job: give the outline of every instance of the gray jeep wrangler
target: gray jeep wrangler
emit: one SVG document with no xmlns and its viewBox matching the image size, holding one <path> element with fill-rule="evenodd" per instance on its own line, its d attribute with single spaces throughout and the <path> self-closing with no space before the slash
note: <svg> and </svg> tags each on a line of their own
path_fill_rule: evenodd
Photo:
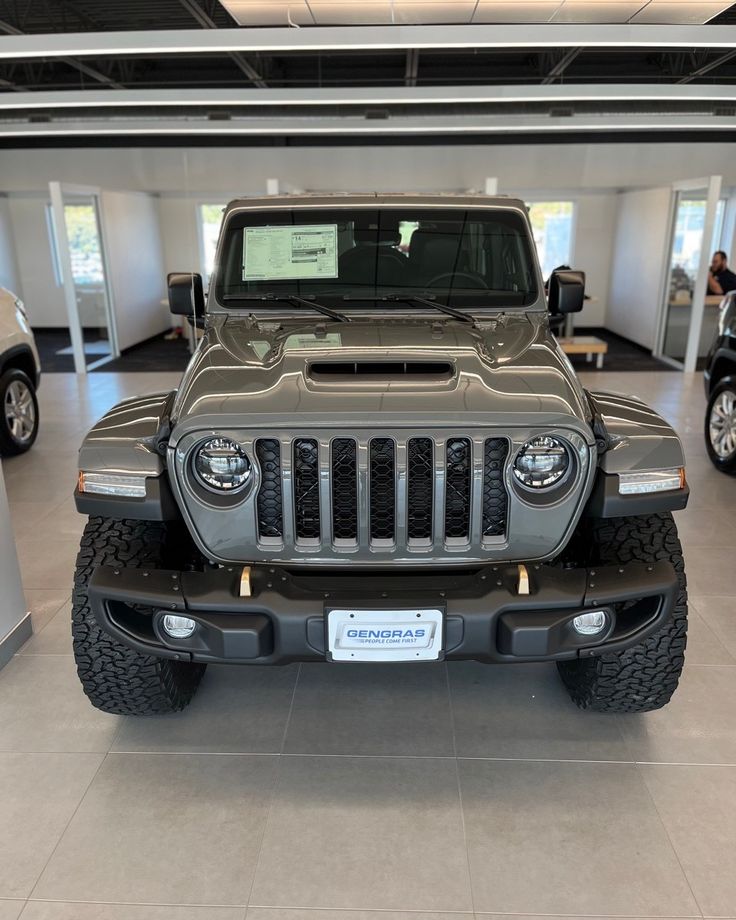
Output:
<svg viewBox="0 0 736 920">
<path fill-rule="evenodd" d="M 582 309 L 584 277 L 568 271 L 553 274 L 547 299 L 523 202 L 482 196 L 308 195 L 234 201 L 227 207 L 205 308 L 200 275 L 169 275 L 171 311 L 190 316 L 205 331 L 177 390 L 126 400 L 107 413 L 82 442 L 76 504 L 89 519 L 81 541 L 74 586 L 73 639 L 79 677 L 92 704 L 109 713 L 144 714 L 180 710 L 191 700 L 209 663 L 276 665 L 292 662 L 418 662 L 465 659 L 494 663 L 553 661 L 578 706 L 606 712 L 640 712 L 662 707 L 671 697 L 684 664 L 687 608 L 683 556 L 671 512 L 685 507 L 688 495 L 681 444 L 669 424 L 637 399 L 584 389 L 550 331 L 549 317 Z"/>
</svg>

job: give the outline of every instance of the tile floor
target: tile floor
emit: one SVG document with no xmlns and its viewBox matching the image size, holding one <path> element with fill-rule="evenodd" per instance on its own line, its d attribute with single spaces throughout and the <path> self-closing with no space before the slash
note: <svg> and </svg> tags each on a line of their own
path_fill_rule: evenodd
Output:
<svg viewBox="0 0 736 920">
<path fill-rule="evenodd" d="M 581 713 L 570 703 L 551 665 L 488 668 L 472 663 L 414 667 L 343 668 L 313 665 L 272 670 L 211 668 L 192 707 L 178 716 L 141 720 L 106 716 L 88 706 L 74 673 L 68 628 L 71 574 L 81 522 L 69 497 L 75 480 L 77 445 L 88 424 L 126 394 L 167 388 L 177 381 L 169 374 L 94 374 L 85 382 L 65 373 L 46 378 L 40 393 L 43 418 L 39 441 L 31 454 L 4 463 L 19 555 L 36 634 L 0 674 L 0 920 L 386 920 L 456 920 L 483 915 L 656 918 L 736 917 L 736 481 L 712 471 L 702 445 L 703 396 L 700 376 L 669 374 L 584 374 L 586 385 L 639 394 L 651 401 L 677 428 L 685 442 L 692 493 L 691 507 L 679 517 L 691 590 L 691 629 L 685 674 L 676 698 L 666 710 L 644 716 L 610 717 Z"/>
</svg>

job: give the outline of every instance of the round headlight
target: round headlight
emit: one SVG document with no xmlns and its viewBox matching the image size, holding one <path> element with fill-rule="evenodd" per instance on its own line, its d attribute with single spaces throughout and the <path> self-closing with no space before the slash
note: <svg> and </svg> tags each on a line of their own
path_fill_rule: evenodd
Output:
<svg viewBox="0 0 736 920">
<path fill-rule="evenodd" d="M 569 453 L 563 442 L 553 437 L 541 436 L 532 439 L 524 444 L 516 457 L 513 468 L 514 475 L 520 483 L 529 488 L 540 489 L 547 488 L 556 484 L 563 478 L 568 469 L 570 462 Z"/>
<path fill-rule="evenodd" d="M 230 492 L 240 489 L 250 481 L 253 466 L 241 446 L 228 438 L 220 437 L 209 440 L 200 446 L 194 455 L 193 466 L 198 477 L 205 486 L 218 492 Z"/>
</svg>

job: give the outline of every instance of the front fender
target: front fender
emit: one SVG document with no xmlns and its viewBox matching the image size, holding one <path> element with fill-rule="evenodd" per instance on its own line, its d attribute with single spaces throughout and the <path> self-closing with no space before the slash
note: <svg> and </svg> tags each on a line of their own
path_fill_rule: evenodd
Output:
<svg viewBox="0 0 736 920">
<path fill-rule="evenodd" d="M 144 475 L 146 479 L 146 496 L 142 499 L 86 493 L 75 492 L 75 502 L 79 513 L 122 519 L 153 520 L 174 520 L 180 516 L 169 486 L 165 465 L 165 444 L 169 427 L 169 415 L 176 390 L 127 399 L 110 409 L 86 435 L 79 450 L 79 468 L 81 472 L 115 472 L 123 474 Z"/>
<path fill-rule="evenodd" d="M 619 473 L 685 468 L 684 452 L 678 435 L 665 419 L 637 398 L 606 392 L 595 392 L 590 394 L 605 431 L 607 440 L 606 447 L 599 459 L 598 471 L 587 509 L 589 515 L 599 517 L 614 517 L 657 513 L 680 510 L 687 506 L 689 487 L 664 492 L 627 495 L 619 494 Z"/>
</svg>

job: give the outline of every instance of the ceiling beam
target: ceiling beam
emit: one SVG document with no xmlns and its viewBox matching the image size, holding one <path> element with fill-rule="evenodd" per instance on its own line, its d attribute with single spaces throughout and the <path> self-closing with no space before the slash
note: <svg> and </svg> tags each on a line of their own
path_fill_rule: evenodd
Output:
<svg viewBox="0 0 736 920">
<path fill-rule="evenodd" d="M 736 116 L 695 115 L 609 114 L 601 115 L 574 115 L 570 117 L 550 117 L 546 115 L 476 115 L 419 117 L 401 116 L 379 121 L 359 117 L 335 118 L 247 118 L 224 121 L 186 118 L 115 119 L 83 120 L 35 123 L 7 121 L 0 123 L 0 140 L 15 138 L 69 137 L 76 139 L 87 137 L 159 137 L 194 136 L 211 137 L 268 136 L 363 136 L 368 141 L 377 136 L 407 135 L 416 136 L 479 134 L 495 135 L 556 134 L 561 135 L 579 132 L 607 134 L 622 134 L 634 132 L 736 132 Z"/>
<path fill-rule="evenodd" d="M 710 26 L 533 24 L 527 25 L 396 26 L 216 29 L 124 32 L 120 31 L 19 35 L 9 34 L 0 45 L 0 59 L 61 58 L 65 56 L 106 56 L 154 54 L 158 55 L 232 52 L 257 53 L 416 49 L 554 49 L 584 47 L 588 48 L 719 49 L 730 51 L 736 47 L 736 25 Z"/>
<path fill-rule="evenodd" d="M 714 60 L 692 71 L 687 75 L 678 81 L 679 84 L 686 84 L 699 77 L 706 75 L 736 57 L 736 50 L 733 50 L 720 56 Z"/>
<path fill-rule="evenodd" d="M 570 48 L 563 56 L 550 70 L 547 75 L 542 81 L 542 85 L 552 84 L 555 80 L 563 75 L 568 67 L 579 55 L 583 49 L 581 48 Z"/>
<path fill-rule="evenodd" d="M 75 69 L 85 75 L 112 88 L 119 89 L 123 88 L 121 84 L 92 67 L 82 62 L 77 61 L 70 57 L 66 56 L 59 56 L 57 60 Z M 8 22 L 0 20 L 0 31 L 11 37 L 9 40 L 20 37 L 25 38 L 30 38 L 35 36 L 29 36 Z"/>
<path fill-rule="evenodd" d="M 245 76 L 256 86 L 262 88 L 266 88 L 267 84 L 259 72 L 249 62 L 240 52 L 230 52 L 229 56 Z M 195 0 L 179 0 L 180 4 L 187 10 L 204 29 L 218 29 L 216 22 L 203 10 Z"/>
<path fill-rule="evenodd" d="M 416 87 L 417 83 L 419 58 L 419 51 L 414 48 L 409 48 L 406 53 L 405 76 L 404 82 L 407 87 Z"/>
<path fill-rule="evenodd" d="M 39 91 L 0 95 L 0 111 L 43 109 L 48 111 L 75 108 L 153 108 L 267 106 L 342 106 L 483 104 L 606 102 L 649 102 L 663 104 L 672 102 L 715 103 L 736 103 L 736 84 L 723 85 L 701 84 L 587 84 L 462 86 L 292 88 L 244 89 L 124 89 L 111 93 L 105 90 Z"/>
</svg>

